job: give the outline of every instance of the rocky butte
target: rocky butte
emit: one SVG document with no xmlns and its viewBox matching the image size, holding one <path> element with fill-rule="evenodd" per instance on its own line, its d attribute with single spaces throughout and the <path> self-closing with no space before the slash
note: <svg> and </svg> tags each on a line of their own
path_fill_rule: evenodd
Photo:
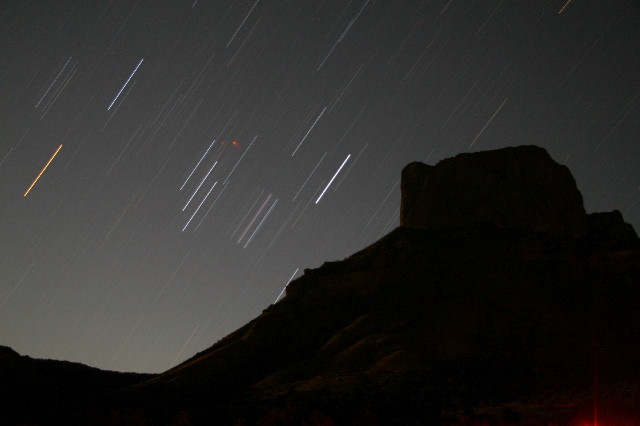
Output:
<svg viewBox="0 0 640 426">
<path fill-rule="evenodd" d="M 402 197 L 400 221 L 401 226 L 425 229 L 435 229 L 456 226 L 470 226 L 483 223 L 491 223 L 504 228 L 522 228 L 534 231 L 579 237 L 587 233 L 587 219 L 582 197 L 568 168 L 555 162 L 544 149 L 534 146 L 520 146 L 468 154 L 461 154 L 432 166 L 417 162 L 409 164 L 402 171 Z"/>
<path fill-rule="evenodd" d="M 624 222 L 620 212 L 586 214 L 576 183 L 567 168 L 554 162 L 545 150 L 531 145 L 455 156 L 432 166 L 412 162 L 402 172 L 401 226 L 370 246 L 345 259 L 310 269 L 288 285 L 285 297 L 249 323 L 174 368 L 154 376 L 112 378 L 123 385 L 98 394 L 94 382 L 85 380 L 88 398 L 61 402 L 56 409 L 22 388 L 23 398 L 31 398 L 32 410 L 14 411 L 6 392 L 3 423 L 42 424 L 58 421 L 65 424 L 389 425 L 519 424 L 526 425 L 623 425 L 640 424 L 640 268 L 640 243 L 632 226 Z M 13 384 L 26 380 L 38 389 L 38 381 L 14 367 Z M 57 386 L 80 386 L 77 373 L 64 381 L 58 377 Z M 19 355 L 9 354 L 15 367 Z"/>
</svg>

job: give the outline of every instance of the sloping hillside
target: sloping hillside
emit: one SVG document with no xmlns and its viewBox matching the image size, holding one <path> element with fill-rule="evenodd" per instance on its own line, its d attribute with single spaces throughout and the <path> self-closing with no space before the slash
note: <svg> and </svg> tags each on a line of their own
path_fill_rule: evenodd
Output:
<svg viewBox="0 0 640 426">
<path fill-rule="evenodd" d="M 152 378 L 152 374 L 123 373 L 103 370 L 72 362 L 41 359 L 34 359 L 28 356 L 22 356 L 8 347 L 0 346 L 0 424 L 48 424 L 54 419 L 65 416 L 70 411 L 90 400 L 116 390 Z"/>
<path fill-rule="evenodd" d="M 159 419 L 186 412 L 193 421 L 246 419 L 255 421 L 273 411 L 284 412 L 292 407 L 301 419 L 318 412 L 339 420 L 370 415 L 382 424 L 432 420 L 453 413 L 457 415 L 508 406 L 514 412 L 532 410 L 531 403 L 538 408 L 528 415 L 543 418 L 550 415 L 572 416 L 591 407 L 594 379 L 598 381 L 599 405 L 617 410 L 631 409 L 633 398 L 638 397 L 640 370 L 633 354 L 640 353 L 640 252 L 635 248 L 596 250 L 583 240 L 486 225 L 444 230 L 397 229 L 373 245 L 340 262 L 330 262 L 290 283 L 286 298 L 231 335 L 177 367 L 120 394 L 114 403 L 124 410 L 137 407 Z M 155 409 L 158 401 L 163 401 L 161 413 Z"/>
<path fill-rule="evenodd" d="M 305 270 L 303 275 L 288 285 L 285 297 L 246 325 L 181 364 L 155 377 L 121 375 L 69 364 L 26 361 L 6 348 L 0 361 L 16 371 L 8 376 L 24 400 L 34 404 L 6 410 L 13 418 L 31 408 L 40 419 L 67 424 L 220 424 L 224 425 L 459 424 L 593 425 L 595 417 L 608 426 L 637 424 L 640 419 L 640 265 L 640 240 L 619 212 L 586 214 L 582 198 L 568 169 L 554 162 L 545 151 L 535 147 L 519 147 L 476 154 L 464 154 L 431 166 L 413 163 L 403 170 L 401 226 L 368 247 L 343 260 Z"/>
</svg>

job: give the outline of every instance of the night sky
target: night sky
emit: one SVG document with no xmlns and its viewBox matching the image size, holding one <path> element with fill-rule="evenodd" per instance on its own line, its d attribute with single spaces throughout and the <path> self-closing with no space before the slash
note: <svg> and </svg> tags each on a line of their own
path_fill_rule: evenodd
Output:
<svg viewBox="0 0 640 426">
<path fill-rule="evenodd" d="M 301 1 L 297 0 L 179 1 L 3 1 L 0 11 L 0 343 L 32 357 L 68 360 L 120 371 L 161 372 L 216 342 L 275 302 L 290 279 L 327 261 L 339 260 L 367 246 L 399 225 L 400 171 L 410 161 L 433 163 L 456 154 L 526 144 L 540 145 L 573 172 L 588 212 L 621 209 L 625 219 L 640 230 L 640 1 L 560 0 Z"/>
</svg>

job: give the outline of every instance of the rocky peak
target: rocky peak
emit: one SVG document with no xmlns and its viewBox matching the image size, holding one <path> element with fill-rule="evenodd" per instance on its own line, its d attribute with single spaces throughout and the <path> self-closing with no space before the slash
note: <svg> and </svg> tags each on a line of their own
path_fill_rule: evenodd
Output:
<svg viewBox="0 0 640 426">
<path fill-rule="evenodd" d="M 481 152 L 461 154 L 441 161 L 434 166 L 418 162 L 409 163 L 402 171 L 401 191 L 402 195 L 400 221 L 401 226 L 429 229 L 434 229 L 483 223 L 490 223 L 505 228 L 524 228 L 539 232 L 549 232 L 557 235 L 584 236 L 587 232 L 587 215 L 583 206 L 583 199 L 568 168 L 555 162 L 544 149 L 536 146 L 519 146 Z"/>
</svg>

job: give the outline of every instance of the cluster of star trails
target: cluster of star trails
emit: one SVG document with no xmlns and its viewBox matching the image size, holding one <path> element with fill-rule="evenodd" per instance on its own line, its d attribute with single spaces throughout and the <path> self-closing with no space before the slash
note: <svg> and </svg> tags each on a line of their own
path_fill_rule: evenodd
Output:
<svg viewBox="0 0 640 426">
<path fill-rule="evenodd" d="M 0 105 L 0 342 L 31 356 L 83 362 L 96 367 L 132 371 L 162 371 L 230 333 L 285 297 L 287 284 L 308 269 L 348 257 L 399 226 L 402 167 L 415 160 L 431 164 L 462 153 L 526 144 L 540 145 L 573 173 L 589 211 L 620 209 L 627 223 L 640 224 L 639 153 L 640 105 L 640 16 L 632 2 L 533 2 L 438 0 L 319 2 L 262 0 L 197 2 L 9 2 L 2 12 L 0 70 L 3 90 Z"/>
</svg>

